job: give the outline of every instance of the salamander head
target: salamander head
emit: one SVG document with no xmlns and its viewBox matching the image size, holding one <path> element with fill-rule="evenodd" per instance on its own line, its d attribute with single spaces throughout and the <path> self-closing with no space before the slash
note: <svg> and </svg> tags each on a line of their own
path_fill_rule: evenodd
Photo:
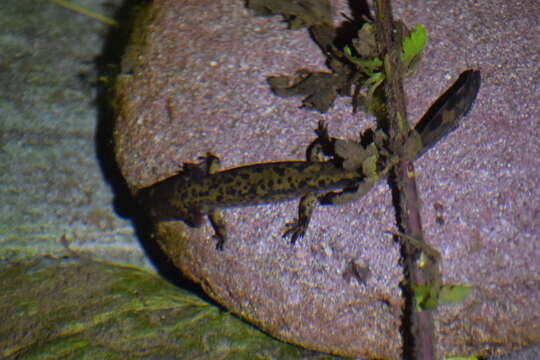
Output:
<svg viewBox="0 0 540 360">
<path fill-rule="evenodd" d="M 203 215 L 197 207 L 177 201 L 174 201 L 167 191 L 163 191 L 163 188 L 154 186 L 149 186 L 138 191 L 135 196 L 143 208 L 144 208 L 154 221 L 176 221 L 181 220 L 193 227 L 198 227 L 202 225 L 203 221 Z"/>
</svg>

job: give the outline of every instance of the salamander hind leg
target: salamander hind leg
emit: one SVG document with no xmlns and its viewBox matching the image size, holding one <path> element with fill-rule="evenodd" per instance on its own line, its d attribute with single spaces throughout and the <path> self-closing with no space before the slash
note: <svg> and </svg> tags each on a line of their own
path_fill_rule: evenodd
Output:
<svg viewBox="0 0 540 360">
<path fill-rule="evenodd" d="M 188 162 L 183 164 L 181 168 L 180 173 L 181 173 L 194 178 L 200 178 L 204 177 L 209 174 L 212 174 L 218 171 L 220 160 L 217 156 L 209 152 L 207 154 L 198 158 L 201 162 L 194 163 Z"/>
<path fill-rule="evenodd" d="M 317 203 L 317 197 L 315 193 L 308 193 L 307 195 L 303 196 L 300 202 L 298 213 L 298 218 L 296 221 L 286 224 L 286 229 L 282 236 L 284 238 L 290 236 L 291 238 L 290 242 L 293 246 L 298 239 L 303 237 L 307 230 L 312 214 Z"/>
<path fill-rule="evenodd" d="M 219 169 L 220 160 L 219 157 L 210 152 L 209 152 L 204 156 L 198 157 L 201 161 L 200 165 L 204 167 L 207 173 L 207 174 L 211 174 L 216 173 Z"/>
<path fill-rule="evenodd" d="M 227 237 L 227 233 L 225 223 L 222 215 L 220 211 L 216 209 L 211 209 L 213 210 L 208 211 L 208 217 L 213 228 L 215 233 L 213 237 L 217 240 L 216 249 L 222 252 Z M 198 165 L 208 174 L 212 174 L 216 173 L 219 169 L 219 165 L 220 161 L 219 157 L 209 152 L 204 156 L 200 157 L 201 163 Z"/>
<path fill-rule="evenodd" d="M 225 223 L 221 212 L 216 209 L 208 211 L 208 217 L 210 221 L 215 233 L 213 237 L 217 240 L 216 249 L 222 251 L 224 247 L 225 241 L 226 243 L 227 233 Z"/>
</svg>

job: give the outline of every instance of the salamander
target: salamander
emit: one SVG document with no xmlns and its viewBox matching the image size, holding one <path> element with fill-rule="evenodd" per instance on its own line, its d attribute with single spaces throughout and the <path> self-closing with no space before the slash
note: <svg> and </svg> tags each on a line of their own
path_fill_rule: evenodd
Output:
<svg viewBox="0 0 540 360">
<path fill-rule="evenodd" d="M 226 230 L 219 209 L 279 202 L 302 197 L 298 221 L 288 224 L 284 236 L 291 236 L 291 243 L 295 243 L 297 239 L 303 237 L 319 195 L 330 190 L 348 189 L 356 186 L 367 178 L 362 169 L 344 169 L 338 156 L 326 159 L 329 150 L 324 150 L 333 146 L 334 138 L 330 138 L 322 122 L 316 132 L 319 136 L 308 148 L 306 161 L 286 161 L 259 163 L 218 171 L 219 158 L 209 152 L 200 163 L 187 163 L 179 173 L 160 182 L 140 190 L 137 194 L 138 199 L 149 211 L 152 218 L 158 221 L 182 220 L 192 227 L 200 227 L 203 223 L 203 215 L 207 214 L 214 228 L 218 249 L 222 249 L 226 238 Z"/>
<path fill-rule="evenodd" d="M 222 250 L 227 237 L 225 225 L 219 210 L 227 208 L 265 204 L 301 198 L 297 219 L 287 225 L 282 237 L 290 237 L 292 245 L 306 233 L 312 213 L 317 203 L 332 205 L 355 200 L 367 192 L 376 181 L 385 176 L 399 159 L 387 153 L 380 142 L 375 145 L 363 146 L 357 141 L 351 154 L 339 150 L 351 142 L 330 137 L 324 124 L 320 123 L 316 132 L 318 136 L 308 147 L 306 161 L 283 161 L 252 164 L 218 171 L 219 158 L 209 152 L 200 163 L 186 163 L 179 173 L 140 190 L 136 194 L 137 199 L 148 211 L 154 221 L 172 221 L 181 220 L 194 228 L 203 225 L 203 215 L 207 214 L 215 232 L 218 250 Z M 468 70 L 461 75 L 451 88 L 433 104 L 426 114 L 411 133 L 410 138 L 417 141 L 412 159 L 418 157 L 456 127 L 459 121 L 470 109 L 478 91 L 481 76 L 478 71 Z"/>
</svg>

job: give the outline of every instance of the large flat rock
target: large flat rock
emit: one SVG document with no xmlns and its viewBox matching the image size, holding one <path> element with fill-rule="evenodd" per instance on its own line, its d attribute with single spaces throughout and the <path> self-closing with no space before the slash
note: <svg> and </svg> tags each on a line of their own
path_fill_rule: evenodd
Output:
<svg viewBox="0 0 540 360">
<path fill-rule="evenodd" d="M 429 37 L 422 66 L 407 83 L 411 119 L 418 119 L 437 96 L 467 67 L 480 68 L 484 81 L 474 108 L 462 127 L 417 162 L 417 177 L 422 199 L 426 239 L 443 254 L 442 269 L 445 282 L 471 285 L 475 289 L 463 304 L 441 308 L 436 314 L 440 356 L 501 353 L 540 341 L 539 316 L 540 271 L 538 239 L 540 235 L 539 117 L 537 68 L 529 64 L 538 53 L 538 45 L 528 32 L 526 22 L 534 23 L 533 4 L 511 7 L 502 1 L 423 3 L 395 2 L 396 15 L 409 24 L 424 24 Z M 341 98 L 326 115 L 299 109 L 300 98 L 281 99 L 272 94 L 265 80 L 268 75 L 291 74 L 301 68 L 324 69 L 324 57 L 305 31 L 289 31 L 279 18 L 257 18 L 240 2 L 154 1 L 125 56 L 116 97 L 118 112 L 115 139 L 117 163 L 133 191 L 174 174 L 182 164 L 210 151 L 220 156 L 223 169 L 255 162 L 302 159 L 317 122 L 324 118 L 333 136 L 355 138 L 360 130 L 372 124 L 362 114 L 352 115 L 349 101 Z M 178 268 L 226 308 L 278 338 L 310 348 L 353 357 L 398 359 L 401 351 L 400 322 L 402 300 L 399 286 L 403 271 L 399 263 L 399 246 L 382 232 L 393 227 L 394 213 L 387 185 L 383 181 L 359 202 L 345 206 L 317 208 L 306 237 L 293 247 L 280 237 L 285 224 L 296 216 L 297 202 L 234 209 L 224 212 L 230 238 L 223 252 L 217 252 L 209 223 L 196 230 L 181 222 L 158 224 L 158 243 Z M 364 283 L 346 276 L 352 263 L 370 267 L 370 275 Z M 336 2 L 336 15 L 348 9 Z"/>
</svg>

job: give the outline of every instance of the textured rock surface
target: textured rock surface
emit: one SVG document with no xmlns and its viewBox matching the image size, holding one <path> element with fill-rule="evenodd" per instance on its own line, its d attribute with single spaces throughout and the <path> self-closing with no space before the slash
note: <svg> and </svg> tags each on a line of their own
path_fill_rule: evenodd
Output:
<svg viewBox="0 0 540 360">
<path fill-rule="evenodd" d="M 442 308 L 437 315 L 441 356 L 502 352 L 540 340 L 539 273 L 539 164 L 538 91 L 538 71 L 528 65 L 538 53 L 538 46 L 518 20 L 535 12 L 522 5 L 510 9 L 503 0 L 497 4 L 461 2 L 396 6 L 396 15 L 409 24 L 422 23 L 430 36 L 423 65 L 407 85 L 411 119 L 419 118 L 432 101 L 467 67 L 481 68 L 484 80 L 478 101 L 463 127 L 417 162 L 419 187 L 424 201 L 424 218 L 427 239 L 442 252 L 445 282 L 470 284 L 476 289 L 463 305 Z M 348 102 L 342 99 L 325 116 L 297 108 L 301 99 L 280 99 L 271 94 L 265 80 L 268 75 L 290 74 L 300 68 L 323 68 L 323 57 L 304 31 L 290 32 L 278 18 L 256 18 L 238 1 L 204 3 L 193 1 L 154 1 L 147 18 L 147 24 L 124 58 L 124 75 L 119 78 L 117 98 L 119 108 L 115 137 L 118 164 L 131 187 L 137 189 L 173 174 L 184 161 L 195 161 L 199 155 L 211 150 L 222 158 L 222 168 L 255 162 L 302 158 L 317 121 L 324 118 L 332 135 L 352 138 L 367 125 L 360 115 L 352 116 Z M 382 182 L 358 203 L 341 207 L 317 209 L 306 237 L 292 248 L 280 236 L 284 224 L 295 217 L 297 202 L 225 211 L 230 240 L 222 253 L 216 252 L 209 225 L 194 230 L 181 222 L 159 225 L 158 242 L 180 270 L 199 283 L 218 302 L 279 338 L 319 350 L 357 357 L 399 358 L 401 339 L 399 335 L 401 294 L 397 283 L 402 279 L 398 247 L 382 232 L 393 225 L 393 212 L 387 186 Z M 364 284 L 345 276 L 352 261 L 370 266 L 371 275 Z"/>
<path fill-rule="evenodd" d="M 49 1 L 19 0 L 3 1 L 0 16 L 0 47 L 2 51 L 0 58 L 0 92 L 0 261 L 18 262 L 42 256 L 62 257 L 66 252 L 60 240 L 64 234 L 73 240 L 72 246 L 79 251 L 90 253 L 96 258 L 152 268 L 137 240 L 131 222 L 115 213 L 113 203 L 115 194 L 107 182 L 109 175 L 102 172 L 107 167 L 97 156 L 100 152 L 97 138 L 103 138 L 100 128 L 100 111 L 96 85 L 98 73 L 94 60 L 102 54 L 108 27 L 92 18 L 76 14 Z M 107 1 L 84 0 L 76 2 L 78 6 L 111 17 L 121 1 Z"/>
</svg>

